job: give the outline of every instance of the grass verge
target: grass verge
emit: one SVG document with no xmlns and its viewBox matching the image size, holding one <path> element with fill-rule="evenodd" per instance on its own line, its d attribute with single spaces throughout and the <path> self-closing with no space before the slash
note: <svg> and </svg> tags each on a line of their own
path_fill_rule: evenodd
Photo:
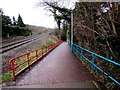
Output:
<svg viewBox="0 0 120 90">
<path fill-rule="evenodd" d="M 54 43 L 56 43 L 56 41 L 55 41 L 50 38 L 49 37 L 46 41 L 36 47 L 32 50 L 31 51 L 44 47 Z M 13 77 L 12 73 L 7 73 L 3 75 L 0 75 L 0 83 L 1 83 L 11 80 Z M 21 57 L 15 60 L 15 66 L 22 63 L 27 60 L 27 56 L 22 56 L 24 57 Z M 20 70 L 24 68 L 29 64 L 27 62 L 17 68 L 15 72 L 16 73 L 20 71 Z M 37 54 L 34 52 L 32 53 L 31 53 L 29 57 L 31 58 L 34 57 L 33 59 L 31 59 L 30 63 L 34 62 L 36 59 L 37 58 L 33 56 L 35 56 Z M 41 53 L 41 50 L 38 50 L 38 53 Z M 39 57 L 43 54 L 41 54 L 37 57 Z"/>
<path fill-rule="evenodd" d="M 5 74 L 0 76 L 0 83 L 2 83 L 12 79 L 13 75 L 11 73 L 7 73 Z"/>
</svg>

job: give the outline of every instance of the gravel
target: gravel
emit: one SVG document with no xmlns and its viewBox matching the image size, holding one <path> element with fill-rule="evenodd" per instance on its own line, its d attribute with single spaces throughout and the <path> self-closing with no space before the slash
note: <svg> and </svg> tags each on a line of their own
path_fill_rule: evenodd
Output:
<svg viewBox="0 0 120 90">
<path fill-rule="evenodd" d="M 32 50 L 39 45 L 44 41 L 48 39 L 49 35 L 49 33 L 42 33 L 44 34 L 36 35 L 38 38 L 38 39 L 26 44 L 19 47 L 13 49 L 9 51 L 2 54 L 0 54 L 0 57 L 2 57 L 2 61 L 0 61 L 0 65 L 2 62 L 2 67 L 0 67 L 0 71 L 2 68 L 2 73 L 5 73 L 9 71 L 7 64 L 9 60 L 20 55 L 28 52 Z"/>
</svg>

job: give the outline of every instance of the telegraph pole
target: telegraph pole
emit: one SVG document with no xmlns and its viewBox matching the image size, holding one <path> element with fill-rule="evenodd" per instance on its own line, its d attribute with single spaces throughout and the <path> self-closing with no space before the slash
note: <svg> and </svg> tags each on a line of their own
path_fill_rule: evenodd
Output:
<svg viewBox="0 0 120 90">
<path fill-rule="evenodd" d="M 71 9 L 71 43 L 72 41 L 71 46 L 71 50 L 72 52 L 72 48 L 73 38 L 73 11 Z"/>
</svg>

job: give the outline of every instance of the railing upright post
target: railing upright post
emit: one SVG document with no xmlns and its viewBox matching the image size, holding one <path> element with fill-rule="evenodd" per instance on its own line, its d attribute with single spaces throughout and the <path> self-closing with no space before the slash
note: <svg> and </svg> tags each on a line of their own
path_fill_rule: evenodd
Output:
<svg viewBox="0 0 120 90">
<path fill-rule="evenodd" d="M 46 54 L 47 52 L 47 45 L 46 47 Z"/>
<path fill-rule="evenodd" d="M 83 56 L 83 50 L 81 48 L 81 53 L 80 60 L 82 60 Z"/>
<path fill-rule="evenodd" d="M 93 72 L 94 70 L 95 58 L 93 53 L 92 55 L 92 65 L 91 68 Z"/>
<path fill-rule="evenodd" d="M 76 55 L 78 55 L 78 47 L 76 45 Z"/>
<path fill-rule="evenodd" d="M 68 41 L 68 46 L 70 43 L 70 41 Z"/>
<path fill-rule="evenodd" d="M 48 52 L 50 49 L 50 44 L 48 47 Z"/>
<path fill-rule="evenodd" d="M 36 50 L 36 61 L 38 58 L 38 50 Z"/>
<path fill-rule="evenodd" d="M 42 58 L 43 56 L 43 47 L 42 49 Z"/>
<path fill-rule="evenodd" d="M 51 44 L 49 49 L 51 50 Z"/>
<path fill-rule="evenodd" d="M 29 59 L 30 53 L 27 54 L 28 64 L 28 68 L 30 64 L 30 57 Z M 29 69 L 30 69 L 30 68 L 29 67 Z"/>
<path fill-rule="evenodd" d="M 51 49 L 53 49 L 53 43 L 51 46 Z"/>
<path fill-rule="evenodd" d="M 13 79 L 15 82 L 16 78 L 15 73 L 14 63 L 15 61 L 13 59 L 12 63 L 12 67 Z"/>
</svg>

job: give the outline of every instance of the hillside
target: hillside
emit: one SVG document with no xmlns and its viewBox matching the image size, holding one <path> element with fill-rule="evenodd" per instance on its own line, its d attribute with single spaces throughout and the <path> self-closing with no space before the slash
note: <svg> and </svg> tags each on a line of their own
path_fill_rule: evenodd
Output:
<svg viewBox="0 0 120 90">
<path fill-rule="evenodd" d="M 36 34 L 40 34 L 48 30 L 47 28 L 40 26 L 30 25 L 26 25 L 28 28 L 32 30 L 32 34 L 35 35 Z"/>
</svg>

